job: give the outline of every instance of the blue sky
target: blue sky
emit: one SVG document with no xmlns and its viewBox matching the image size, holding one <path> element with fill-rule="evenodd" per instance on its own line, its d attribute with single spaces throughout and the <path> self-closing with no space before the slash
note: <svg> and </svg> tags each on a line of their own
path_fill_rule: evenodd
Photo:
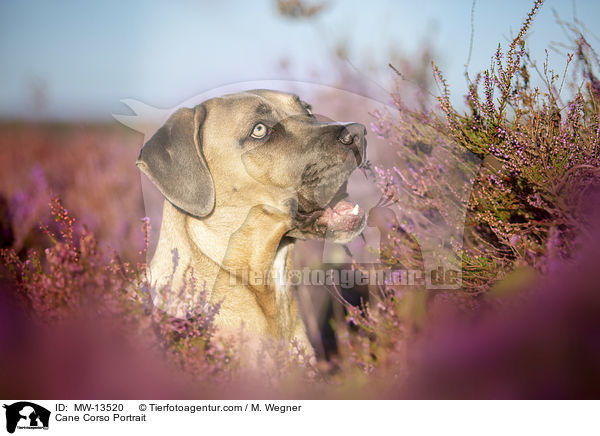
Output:
<svg viewBox="0 0 600 436">
<path fill-rule="evenodd" d="M 60 119 L 110 118 L 112 113 L 128 112 L 119 100 L 130 97 L 158 107 L 170 107 L 204 91 L 234 82 L 271 79 L 290 79 L 330 84 L 334 82 L 328 70 L 333 49 L 341 39 L 348 43 L 352 63 L 361 67 L 367 58 L 385 70 L 391 48 L 414 54 L 422 41 L 428 37 L 434 44 L 440 57 L 435 61 L 443 68 L 455 95 L 460 96 L 466 88 L 463 72 L 469 48 L 471 1 L 410 0 L 360 2 L 356 1 L 329 0 L 329 7 L 314 21 L 291 21 L 278 15 L 274 0 L 216 2 L 183 0 L 167 2 L 117 1 L 107 0 L 102 2 L 17 0 L 0 2 L 0 118 L 38 117 Z M 487 67 L 499 41 L 506 47 L 506 39 L 517 31 L 532 2 L 523 0 L 478 0 L 475 11 L 475 39 L 469 71 L 475 72 Z M 554 19 L 553 8 L 566 20 L 573 16 L 573 2 L 566 0 L 547 0 L 536 19 L 528 42 L 532 53 L 541 63 L 548 43 L 565 39 Z M 595 34 L 600 35 L 600 1 L 580 1 L 575 2 L 577 15 Z M 44 88 L 45 104 L 36 107 L 32 89 Z M 558 71 L 562 71 L 564 60 L 555 55 L 551 60 Z M 280 61 L 285 58 L 290 62 L 287 72 L 280 69 Z M 368 80 L 369 72 L 364 70 L 360 80 Z"/>
</svg>

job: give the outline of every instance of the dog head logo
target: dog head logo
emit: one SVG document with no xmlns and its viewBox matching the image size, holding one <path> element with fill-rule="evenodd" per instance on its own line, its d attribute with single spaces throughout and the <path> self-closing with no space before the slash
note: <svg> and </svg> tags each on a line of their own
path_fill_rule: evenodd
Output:
<svg viewBox="0 0 600 436">
<path fill-rule="evenodd" d="M 7 405 L 2 405 L 6 410 L 6 428 L 9 433 L 14 433 L 16 429 L 48 429 L 50 416 L 51 412 L 45 408 L 34 403 L 22 401 Z"/>
</svg>

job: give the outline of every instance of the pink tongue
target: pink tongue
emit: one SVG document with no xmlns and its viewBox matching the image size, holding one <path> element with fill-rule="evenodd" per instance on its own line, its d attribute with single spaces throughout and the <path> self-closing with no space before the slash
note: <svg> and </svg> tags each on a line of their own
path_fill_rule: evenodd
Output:
<svg viewBox="0 0 600 436">
<path fill-rule="evenodd" d="M 357 214 L 352 214 L 352 210 L 356 207 L 352 204 L 345 201 L 340 201 L 333 206 L 333 208 L 327 207 L 319 218 L 317 222 L 321 225 L 325 226 L 331 230 L 342 230 L 351 231 L 359 226 L 363 218 L 362 210 L 359 209 Z"/>
<path fill-rule="evenodd" d="M 336 203 L 333 208 L 332 210 L 339 215 L 343 215 L 350 214 L 350 212 L 354 207 L 352 204 L 346 201 L 341 201 L 337 203 Z"/>
</svg>

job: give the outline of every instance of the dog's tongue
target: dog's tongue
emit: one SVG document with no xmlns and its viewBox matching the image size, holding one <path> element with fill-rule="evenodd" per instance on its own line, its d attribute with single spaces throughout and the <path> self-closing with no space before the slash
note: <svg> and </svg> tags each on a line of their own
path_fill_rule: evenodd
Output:
<svg viewBox="0 0 600 436">
<path fill-rule="evenodd" d="M 358 205 L 354 205 L 346 201 L 340 201 L 332 207 L 327 207 L 322 215 L 318 218 L 317 223 L 326 227 L 331 230 L 340 231 L 351 231 L 356 229 L 361 223 L 363 219 L 364 212 Z"/>
</svg>

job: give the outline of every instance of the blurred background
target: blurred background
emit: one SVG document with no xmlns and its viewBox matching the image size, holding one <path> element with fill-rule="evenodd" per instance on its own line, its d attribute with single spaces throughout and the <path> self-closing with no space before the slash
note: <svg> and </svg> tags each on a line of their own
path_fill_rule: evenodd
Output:
<svg viewBox="0 0 600 436">
<path fill-rule="evenodd" d="M 429 61 L 433 60 L 441 67 L 459 102 L 466 90 L 464 71 L 469 58 L 469 71 L 479 71 L 489 66 L 491 55 L 499 43 L 511 40 L 530 8 L 529 2 L 511 0 L 500 3 L 490 0 L 471 1 L 413 0 L 363 2 L 355 1 L 311 1 L 303 3 L 304 11 L 293 2 L 259 1 L 254 2 L 230 1 L 216 2 L 184 0 L 170 2 L 114 1 L 83 3 L 69 0 L 55 3 L 26 0 L 0 3 L 0 51 L 3 59 L 0 72 L 0 115 L 4 120 L 37 119 L 70 121 L 93 120 L 111 121 L 111 114 L 124 111 L 121 99 L 132 98 L 157 107 L 170 108 L 195 95 L 226 84 L 251 80 L 282 79 L 315 82 L 326 85 L 340 85 L 342 77 L 347 88 L 367 87 L 374 97 L 386 98 L 393 76 L 387 65 L 391 62 L 409 76 L 417 66 L 425 65 L 424 75 L 430 75 Z M 599 2 L 548 0 L 537 16 L 527 40 L 531 54 L 542 63 L 549 41 L 564 42 L 565 37 L 555 22 L 555 12 L 565 19 L 580 16 L 595 34 L 600 33 L 598 21 L 584 18 L 600 16 Z M 421 57 L 428 57 L 427 62 L 419 64 Z"/>
</svg>

